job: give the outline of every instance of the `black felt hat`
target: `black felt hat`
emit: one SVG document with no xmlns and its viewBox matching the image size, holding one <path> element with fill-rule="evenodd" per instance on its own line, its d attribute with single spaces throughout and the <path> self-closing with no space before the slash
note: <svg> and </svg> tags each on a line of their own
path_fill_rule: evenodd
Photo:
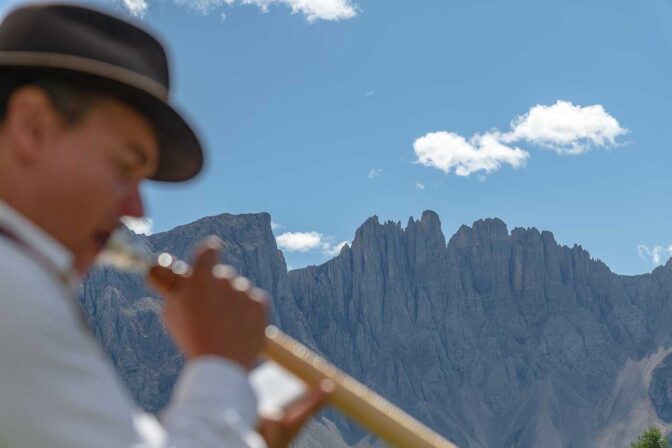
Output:
<svg viewBox="0 0 672 448">
<path fill-rule="evenodd" d="M 36 4 L 17 8 L 8 14 L 0 25 L 0 83 L 2 73 L 22 71 L 33 73 L 51 73 L 86 82 L 128 103 L 149 119 L 155 126 L 159 140 L 159 167 L 153 179 L 165 181 L 182 181 L 193 177 L 200 171 L 203 164 L 202 146 L 192 128 L 169 101 L 170 82 L 167 56 L 159 41 L 143 30 L 119 18 L 86 7 L 64 4 Z"/>
</svg>

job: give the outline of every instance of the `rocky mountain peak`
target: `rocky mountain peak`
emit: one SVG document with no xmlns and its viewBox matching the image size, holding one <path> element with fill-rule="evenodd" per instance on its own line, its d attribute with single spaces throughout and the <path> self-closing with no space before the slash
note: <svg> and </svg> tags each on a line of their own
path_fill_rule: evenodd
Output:
<svg viewBox="0 0 672 448">
<path fill-rule="evenodd" d="M 472 226 L 473 232 L 473 237 L 476 241 L 486 243 L 497 241 L 505 240 L 509 238 L 507 226 L 503 221 L 497 218 L 488 218 L 475 221 Z"/>
<path fill-rule="evenodd" d="M 410 229 L 415 232 L 419 231 L 426 235 L 428 238 L 433 239 L 440 238 L 446 240 L 441 229 L 441 222 L 439 216 L 433 211 L 427 210 L 422 213 L 420 220 L 414 220 L 413 217 L 409 217 L 408 223 L 406 228 L 406 232 Z"/>
<path fill-rule="evenodd" d="M 505 223 L 501 220 L 497 218 L 488 218 L 475 221 L 471 227 L 462 225 L 449 241 L 448 246 L 455 249 L 464 248 L 468 246 L 474 246 L 489 245 L 495 242 L 508 241 L 509 237 L 508 229 Z"/>
<path fill-rule="evenodd" d="M 272 232 L 270 214 L 264 212 L 258 213 L 234 215 L 226 213 L 202 218 L 190 224 L 179 226 L 167 232 L 156 233 L 149 238 L 155 251 L 166 251 L 171 248 L 173 254 L 181 258 L 190 259 L 194 246 L 212 234 L 218 236 L 222 239 L 226 250 L 227 242 L 236 241 L 257 241 L 262 242 L 270 248 L 278 249 Z"/>
<path fill-rule="evenodd" d="M 458 230 L 450 239 L 447 247 L 457 249 L 465 247 L 470 244 L 472 232 L 472 228 L 466 225 L 461 225 Z"/>
<path fill-rule="evenodd" d="M 438 215 L 426 210 L 418 220 L 411 218 L 404 229 L 399 222 L 381 222 L 373 215 L 357 230 L 352 246 L 345 246 L 337 257 L 323 264 L 287 272 L 282 253 L 277 250 L 268 213 L 212 216 L 145 239 L 152 248 L 188 255 L 194 243 L 212 233 L 224 240 L 223 259 L 273 295 L 273 317 L 282 329 L 317 350 L 345 370 L 464 448 L 599 447 L 626 448 L 649 424 L 665 425 L 672 420 L 671 366 L 672 338 L 672 261 L 650 274 L 631 277 L 615 275 L 580 246 L 559 246 L 551 232 L 528 228 L 515 228 L 509 233 L 505 222 L 487 218 L 459 228 L 446 247 Z M 139 402 L 153 412 L 164 404 L 181 363 L 159 320 L 159 304 L 142 285 L 142 279 L 97 269 L 83 287 L 82 302 L 91 317 L 92 325 Z M 340 415 L 327 413 L 347 443 L 354 447 L 364 434 Z M 315 444 L 298 447 L 333 446 L 320 439 Z"/>
</svg>

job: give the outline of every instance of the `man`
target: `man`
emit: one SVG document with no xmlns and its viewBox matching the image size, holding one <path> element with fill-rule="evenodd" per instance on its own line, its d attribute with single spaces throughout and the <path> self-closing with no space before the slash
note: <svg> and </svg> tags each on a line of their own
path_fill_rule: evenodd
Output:
<svg viewBox="0 0 672 448">
<path fill-rule="evenodd" d="M 192 129 L 168 101 L 169 80 L 166 57 L 160 44 L 144 31 L 115 17 L 79 6 L 50 4 L 22 7 L 7 15 L 0 27 L 0 447 L 102 447 L 244 447 L 285 446 L 308 416 L 320 406 L 324 396 L 317 391 L 291 409 L 282 421 L 257 420 L 255 399 L 246 377 L 261 348 L 266 320 L 266 304 L 262 296 L 244 286 L 246 282 L 214 275 L 218 257 L 217 243 L 210 241 L 199 248 L 191 275 L 179 276 L 167 268 L 154 268 L 149 279 L 166 297 L 164 316 L 168 330 L 187 360 L 161 421 L 137 409 L 82 320 L 74 292 L 80 278 L 88 270 L 123 215 L 140 217 L 144 214 L 138 186 L 146 179 L 181 181 L 194 177 L 202 167 L 202 149 Z"/>
</svg>

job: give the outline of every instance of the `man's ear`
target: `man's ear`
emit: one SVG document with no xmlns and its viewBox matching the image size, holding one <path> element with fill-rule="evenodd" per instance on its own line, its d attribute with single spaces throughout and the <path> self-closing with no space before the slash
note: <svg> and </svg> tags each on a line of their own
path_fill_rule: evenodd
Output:
<svg viewBox="0 0 672 448">
<path fill-rule="evenodd" d="M 9 143 L 10 150 L 21 163 L 29 164 L 39 156 L 50 136 L 58 127 L 59 123 L 58 116 L 46 92 L 37 86 L 28 85 L 16 89 L 10 96 L 7 105 L 4 130 Z"/>
</svg>

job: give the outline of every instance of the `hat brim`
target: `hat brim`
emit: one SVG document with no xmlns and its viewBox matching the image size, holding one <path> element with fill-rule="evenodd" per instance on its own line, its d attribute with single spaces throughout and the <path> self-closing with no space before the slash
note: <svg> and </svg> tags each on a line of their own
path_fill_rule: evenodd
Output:
<svg viewBox="0 0 672 448">
<path fill-rule="evenodd" d="M 133 79 L 121 79 L 118 73 L 104 73 L 87 71 L 86 67 L 58 66 L 51 57 L 47 63 L 41 63 L 39 60 L 17 63 L 2 56 L 4 52 L 0 52 L 0 73 L 12 73 L 23 72 L 31 74 L 53 74 L 84 82 L 97 88 L 102 92 L 110 95 L 128 104 L 148 119 L 154 127 L 158 138 L 159 160 L 157 170 L 150 179 L 167 182 L 178 182 L 188 180 L 194 177 L 201 171 L 204 161 L 202 146 L 193 128 L 176 108 L 151 90 L 137 86 Z"/>
</svg>

